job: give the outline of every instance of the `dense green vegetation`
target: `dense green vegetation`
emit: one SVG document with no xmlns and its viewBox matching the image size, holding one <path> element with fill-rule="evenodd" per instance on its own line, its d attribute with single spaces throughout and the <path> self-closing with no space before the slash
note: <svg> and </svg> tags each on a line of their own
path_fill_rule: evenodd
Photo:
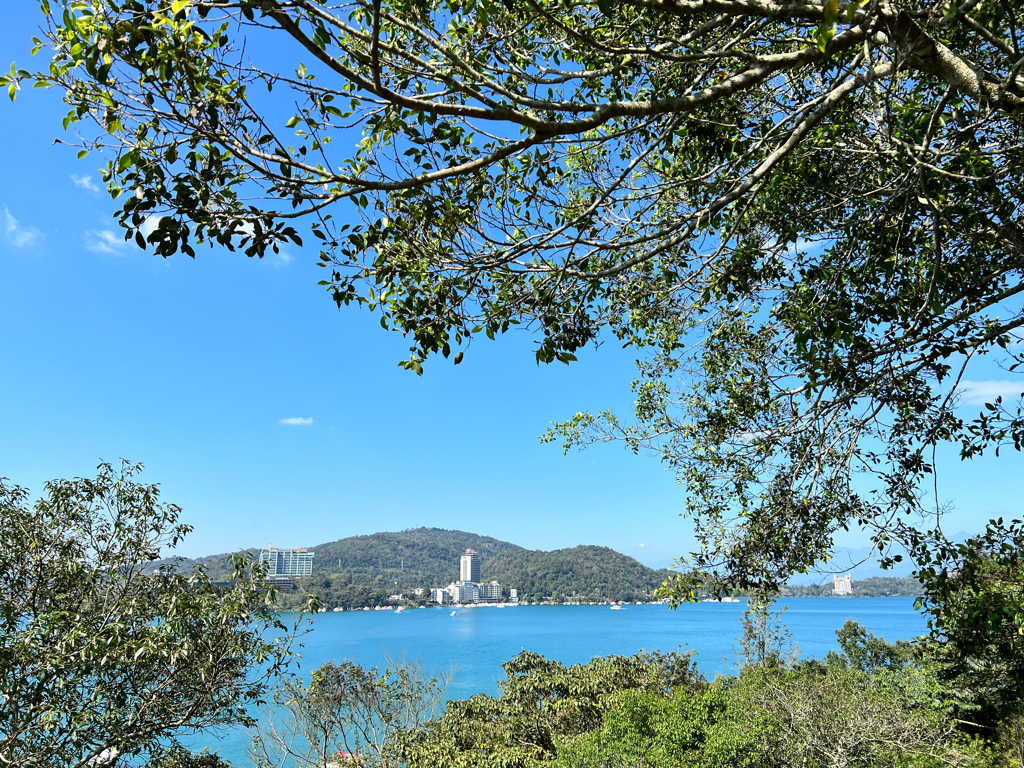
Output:
<svg viewBox="0 0 1024 768">
<path fill-rule="evenodd" d="M 666 578 L 667 572 L 653 570 L 625 555 L 604 547 L 581 546 L 548 552 L 519 549 L 504 552 L 482 562 L 481 577 L 484 581 L 498 580 L 507 598 L 509 588 L 517 588 L 520 599 L 530 601 L 648 600 Z M 325 607 L 350 609 L 395 603 L 389 597 L 397 591 L 403 594 L 403 604 L 423 605 L 427 602 L 430 586 L 444 586 L 458 578 L 457 560 L 438 578 L 418 583 L 401 574 L 376 575 L 363 582 L 354 573 L 342 573 L 297 580 L 298 591 L 279 596 L 281 607 L 290 608 L 301 604 L 310 593 L 316 595 Z M 423 590 L 419 596 L 413 589 Z"/>
<path fill-rule="evenodd" d="M 484 579 L 497 579 L 503 586 L 518 588 L 520 596 L 535 599 L 624 600 L 646 600 L 664 581 L 668 575 L 666 571 L 656 571 L 643 565 L 634 559 L 609 548 L 594 546 L 578 546 L 549 552 L 521 550 L 503 553 L 484 563 L 482 569 Z"/>
<path fill-rule="evenodd" d="M 517 545 L 490 537 L 462 531 L 433 528 L 419 528 L 398 532 L 382 532 L 364 536 L 355 536 L 315 546 L 314 576 L 339 573 L 348 575 L 353 582 L 368 583 L 378 579 L 390 584 L 397 580 L 400 586 L 438 586 L 459 578 L 459 559 L 466 549 L 473 549 L 480 553 L 485 570 L 489 559 L 501 553 L 521 551 Z M 487 579 L 494 578 L 484 573 Z"/>
</svg>

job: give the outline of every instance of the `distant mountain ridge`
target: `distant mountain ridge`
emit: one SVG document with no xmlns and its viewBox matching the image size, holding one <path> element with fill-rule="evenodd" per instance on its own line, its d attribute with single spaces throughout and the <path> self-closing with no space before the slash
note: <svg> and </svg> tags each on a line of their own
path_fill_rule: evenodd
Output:
<svg viewBox="0 0 1024 768">
<path fill-rule="evenodd" d="M 485 581 L 497 580 L 506 588 L 517 588 L 521 597 L 534 598 L 557 596 L 603 599 L 639 599 L 649 594 L 663 582 L 670 571 L 651 569 L 633 558 L 606 547 L 586 545 L 552 551 L 528 550 L 512 543 L 469 532 L 434 528 L 417 528 L 396 532 L 386 532 L 350 537 L 309 547 L 315 552 L 312 583 L 330 583 L 330 576 L 340 576 L 344 584 L 383 588 L 397 586 L 398 590 L 445 585 L 459 579 L 459 559 L 466 549 L 474 549 L 481 554 L 481 578 Z M 154 568 L 174 563 L 182 571 L 200 565 L 215 579 L 229 575 L 228 553 L 195 559 L 164 559 L 153 564 Z M 258 554 L 259 550 L 252 548 L 244 551 Z"/>
<path fill-rule="evenodd" d="M 500 554 L 527 550 L 512 543 L 464 531 L 433 528 L 418 528 L 395 532 L 382 532 L 369 535 L 351 537 L 315 546 L 314 576 L 337 573 L 372 577 L 383 576 L 386 580 L 409 584 L 440 586 L 442 581 L 446 584 L 459 578 L 459 558 L 469 548 L 480 553 L 485 572 L 487 561 Z"/>
<path fill-rule="evenodd" d="M 306 591 L 321 596 L 327 605 L 349 608 L 387 604 L 391 593 L 445 586 L 459 578 L 459 558 L 468 548 L 481 553 L 481 580 L 500 582 L 507 596 L 509 588 L 516 588 L 521 598 L 538 600 L 550 597 L 559 600 L 644 600 L 671 575 L 670 569 L 652 569 L 631 557 L 607 547 L 588 545 L 549 551 L 527 549 L 503 540 L 464 531 L 424 527 L 396 532 L 384 532 L 350 537 L 310 547 L 315 553 L 313 577 L 301 580 L 299 592 L 282 597 L 283 605 L 297 607 Z M 921 586 L 912 578 L 865 578 L 855 573 L 854 595 L 918 595 Z M 227 553 L 194 559 L 165 559 L 151 564 L 153 569 L 174 563 L 181 571 L 201 566 L 215 579 L 229 576 Z M 795 596 L 830 595 L 832 575 L 815 574 L 816 584 L 789 584 L 784 593 Z M 257 556 L 260 550 L 252 548 L 243 551 Z M 864 554 L 852 549 L 850 557 Z"/>
<path fill-rule="evenodd" d="M 480 552 L 483 560 L 502 552 L 522 550 L 518 545 L 469 532 L 436 528 L 421 527 L 397 532 L 383 532 L 349 537 L 309 547 L 315 553 L 313 575 L 318 576 L 336 573 L 376 576 L 380 575 L 405 574 L 410 578 L 439 577 L 450 572 L 454 574 L 448 581 L 458 578 L 459 558 L 468 548 Z M 230 552 L 196 558 L 169 557 L 155 562 L 150 566 L 154 569 L 173 564 L 184 571 L 200 565 L 214 578 L 226 577 L 230 572 L 228 560 Z M 255 547 L 240 551 L 258 556 L 261 548 Z"/>
</svg>

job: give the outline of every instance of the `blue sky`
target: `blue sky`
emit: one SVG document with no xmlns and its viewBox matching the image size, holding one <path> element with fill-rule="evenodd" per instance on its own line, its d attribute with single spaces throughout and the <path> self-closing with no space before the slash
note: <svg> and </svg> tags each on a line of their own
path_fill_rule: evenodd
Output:
<svg viewBox="0 0 1024 768">
<path fill-rule="evenodd" d="M 123 457 L 146 463 L 146 480 L 161 483 L 165 499 L 184 506 L 184 519 L 196 527 L 180 553 L 199 555 L 258 545 L 303 546 L 360 534 L 425 525 L 468 530 L 547 550 L 584 543 L 607 545 L 655 565 L 685 552 L 691 543 L 679 487 L 658 462 L 606 445 L 568 456 L 536 439 L 551 422 L 587 408 L 629 409 L 634 354 L 611 343 L 585 353 L 578 364 L 536 367 L 526 334 L 476 342 L 458 369 L 438 360 L 421 378 L 397 368 L 409 345 L 363 310 L 338 310 L 317 282 L 323 275 L 313 249 L 289 248 L 283 257 L 255 261 L 227 251 L 200 249 L 196 261 L 183 256 L 165 260 L 124 243 L 112 217 L 115 206 L 100 188 L 99 157 L 76 160 L 74 149 L 54 144 L 65 109 L 55 93 L 35 90 L 0 104 L 0 140 L 4 146 L 0 199 L 0 475 L 36 491 L 49 478 L 91 474 L 99 460 Z M 1019 515 L 1020 455 L 1009 452 L 998 462 L 987 459 L 963 466 L 952 458 L 943 461 L 942 494 L 957 507 L 950 525 L 970 531 L 991 514 Z M 27 55 L 38 12 L 33 2 L 18 2 L 0 29 L 0 49 L 24 68 L 42 66 Z M 974 379 L 999 382 L 1011 377 L 1000 370 L 980 368 Z"/>
</svg>

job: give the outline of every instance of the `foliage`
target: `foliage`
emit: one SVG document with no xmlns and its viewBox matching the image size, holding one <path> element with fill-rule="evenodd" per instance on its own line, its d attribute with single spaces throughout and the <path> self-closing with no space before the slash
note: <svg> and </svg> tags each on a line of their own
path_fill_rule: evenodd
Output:
<svg viewBox="0 0 1024 768">
<path fill-rule="evenodd" d="M 977 768 L 1008 766 L 995 745 L 961 736 L 955 720 L 935 704 L 940 685 L 928 670 L 915 664 L 897 669 L 879 665 L 867 671 L 850 662 L 804 663 L 787 669 L 753 664 L 745 666 L 738 677 L 720 678 L 709 684 L 694 677 L 670 688 L 659 684 L 649 657 L 593 659 L 589 664 L 568 667 L 526 652 L 504 666 L 509 675 L 498 698 L 478 696 L 468 701 L 450 703 L 443 717 L 416 731 L 402 733 L 395 751 L 412 768 L 441 765 L 522 768 L 749 768 L 871 768 L 963 766 Z"/>
<path fill-rule="evenodd" d="M 146 768 L 231 768 L 231 764 L 217 754 L 205 749 L 199 753 L 193 753 L 182 747 L 178 746 L 167 750 L 155 757 L 146 764 Z"/>
<path fill-rule="evenodd" d="M 884 669 L 895 671 L 914 661 L 918 654 L 913 644 L 903 640 L 890 643 L 866 630 L 863 626 L 849 618 L 836 633 L 841 653 L 830 652 L 826 660 L 833 665 L 839 664 L 868 673 L 874 673 Z"/>
<path fill-rule="evenodd" d="M 641 660 L 652 665 L 665 690 L 669 692 L 682 689 L 700 689 L 707 683 L 704 677 L 699 671 L 696 665 L 696 651 L 692 649 L 685 650 L 681 648 L 673 651 L 643 651 L 638 655 Z"/>
<path fill-rule="evenodd" d="M 915 0 L 701 2 L 486 0 L 293 0 L 41 0 L 49 64 L 36 74 L 15 67 L 0 79 L 12 96 L 26 83 L 61 89 L 85 151 L 106 151 L 106 179 L 127 237 L 165 256 L 208 242 L 241 248 L 252 257 L 301 239 L 295 223 L 304 219 L 320 243 L 325 287 L 337 304 L 363 303 L 411 340 L 408 370 L 437 353 L 459 362 L 471 339 L 527 324 L 537 332 L 536 360 L 568 362 L 605 328 L 625 344 L 651 347 L 636 381 L 636 422 L 621 422 L 613 413 L 579 414 L 547 435 L 572 445 L 613 438 L 658 453 L 685 486 L 700 545 L 691 562 L 715 591 L 772 590 L 831 554 L 836 530 L 863 526 L 883 551 L 909 537 L 894 521 L 922 511 L 922 486 L 934 471 L 933 448 L 958 444 L 964 458 L 1023 442 L 1024 416 L 997 397 L 973 420 L 956 414 L 957 388 L 975 359 L 990 353 L 1014 368 L 1020 352 L 1011 343 L 1021 324 L 1024 80 L 1018 41 L 1024 36 L 1020 4 L 990 0 L 962 4 Z M 341 200 L 356 205 L 365 221 L 353 227 L 331 212 Z M 682 578 L 669 593 L 691 598 L 695 582 Z"/>
<path fill-rule="evenodd" d="M 581 736 L 560 741 L 557 758 L 551 764 L 560 768 L 600 768 L 626 766 L 641 768 L 738 768 L 753 765 L 764 765 L 758 739 L 765 725 L 756 718 L 748 718 L 744 728 L 735 727 L 744 717 L 736 691 L 725 681 L 717 681 L 708 688 L 694 690 L 682 689 L 669 696 L 629 691 L 622 694 L 599 728 Z"/>
<path fill-rule="evenodd" d="M 30 505 L 27 490 L 0 482 L 0 690 L 0 762 L 7 766 L 84 766 L 94 764 L 98 756 L 153 754 L 178 734 L 229 724 L 251 724 L 250 706 L 262 700 L 271 681 L 287 667 L 293 637 L 272 610 L 273 596 L 263 588 L 260 571 L 244 558 L 235 560 L 237 582 L 231 590 L 220 590 L 200 570 L 187 576 L 171 571 L 152 577 L 141 572 L 163 547 L 176 545 L 190 528 L 178 523 L 179 507 L 159 502 L 159 488 L 134 480 L 141 466 L 124 463 L 117 469 L 102 463 L 95 479 L 54 480 L 46 484 L 43 496 Z"/>
<path fill-rule="evenodd" d="M 458 577 L 459 557 L 468 549 L 476 550 L 484 561 L 502 553 L 521 550 L 517 545 L 490 537 L 462 531 L 455 531 L 433 528 L 417 528 L 394 533 L 389 532 L 348 538 L 315 547 L 316 558 L 314 567 L 324 574 L 348 574 L 351 581 L 365 582 L 367 578 L 382 575 L 389 584 L 398 579 L 401 586 L 426 584 L 436 586 L 442 582 L 446 584 Z"/>
<path fill-rule="evenodd" d="M 885 669 L 869 673 L 858 669 L 833 666 L 824 669 L 811 666 L 804 670 L 793 670 L 781 673 L 763 669 L 750 669 L 743 677 L 743 695 L 767 725 L 762 732 L 761 747 L 777 765 L 793 765 L 798 755 L 802 765 L 840 768 L 844 766 L 933 766 L 977 764 L 973 750 L 964 746 L 953 721 L 931 706 L 930 681 L 921 669 L 899 674 Z"/>
<path fill-rule="evenodd" d="M 791 643 L 791 635 L 781 617 L 788 608 L 784 607 L 778 610 L 773 610 L 775 598 L 762 595 L 754 595 L 748 601 L 748 607 L 742 618 L 742 634 L 737 655 L 744 666 L 760 667 L 774 669 L 790 667 L 794 665 L 799 657 L 799 650 Z"/>
<path fill-rule="evenodd" d="M 355 768 L 391 768 L 399 764 L 393 754 L 394 743 L 405 732 L 425 726 L 442 700 L 451 674 L 430 676 L 421 663 L 397 662 L 388 658 L 385 668 L 365 668 L 355 662 L 327 663 L 314 671 L 308 686 L 298 679 L 287 680 L 276 693 L 274 709 L 267 710 L 254 737 L 250 754 L 256 766 L 294 765 L 300 768 L 321 768 L 329 764 L 351 765 Z"/>
<path fill-rule="evenodd" d="M 644 656 L 595 658 L 587 664 L 567 666 L 534 653 L 525 651 L 503 665 L 507 678 L 500 683 L 501 694 L 496 698 L 481 694 L 464 701 L 450 701 L 443 716 L 419 731 L 402 735 L 397 747 L 400 759 L 411 768 L 425 768 L 442 765 L 452 768 L 525 768 L 535 761 L 545 761 L 555 756 L 557 739 L 582 734 L 598 726 L 607 712 L 616 706 L 617 695 L 623 691 L 663 691 L 665 683 L 657 665 Z"/>
<path fill-rule="evenodd" d="M 985 532 L 958 544 L 939 546 L 928 540 L 918 543 L 921 559 L 930 558 L 926 595 L 919 601 L 929 615 L 931 631 L 929 653 L 939 666 L 940 676 L 948 685 L 952 703 L 963 711 L 963 717 L 989 727 L 1014 713 L 1024 713 L 1024 562 L 1020 546 L 1022 523 L 1017 519 L 1006 525 L 1000 520 L 989 523 Z"/>
<path fill-rule="evenodd" d="M 347 575 L 332 575 L 307 579 L 296 579 L 295 591 L 278 593 L 277 605 L 282 610 L 293 610 L 311 595 L 316 595 L 323 606 L 331 609 L 340 607 L 345 610 L 358 610 L 364 607 L 372 607 L 403 604 L 407 606 L 411 603 L 422 605 L 429 596 L 429 591 L 418 597 L 407 591 L 403 592 L 403 599 L 397 603 L 389 599 L 395 592 L 395 586 L 380 579 L 375 579 L 369 584 L 350 583 Z"/>
</svg>

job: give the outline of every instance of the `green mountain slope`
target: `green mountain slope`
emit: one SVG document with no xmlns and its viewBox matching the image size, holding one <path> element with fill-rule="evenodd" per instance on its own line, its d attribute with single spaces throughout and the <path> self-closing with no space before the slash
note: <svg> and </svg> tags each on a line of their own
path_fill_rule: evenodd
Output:
<svg viewBox="0 0 1024 768">
<path fill-rule="evenodd" d="M 228 552 L 199 558 L 168 557 L 153 562 L 143 571 L 149 573 L 172 566 L 182 572 L 187 572 L 199 566 L 214 579 L 228 578 L 230 571 L 228 560 Z M 242 551 L 251 555 L 255 558 L 259 556 L 260 548 L 249 548 Z"/>
<path fill-rule="evenodd" d="M 347 538 L 314 546 L 314 577 L 343 573 L 353 583 L 379 582 L 392 585 L 397 581 L 401 587 L 446 585 L 459 577 L 459 559 L 466 549 L 475 549 L 485 561 L 497 554 L 522 550 L 517 545 L 490 537 L 462 531 L 433 528 L 419 528 L 396 532 L 384 532 Z M 200 565 L 214 578 L 226 577 L 229 573 L 228 553 L 194 559 L 166 559 L 152 563 L 152 570 L 176 561 L 178 569 L 185 570 Z M 248 549 L 255 557 L 260 549 Z"/>
<path fill-rule="evenodd" d="M 609 548 L 596 546 L 579 546 L 550 552 L 523 550 L 502 553 L 482 562 L 481 576 L 484 581 L 497 580 L 506 588 L 515 587 L 521 596 L 532 598 L 554 597 L 561 598 L 631 600 L 644 598 L 660 585 L 669 574 L 665 571 L 656 571 L 623 554 Z"/>
<path fill-rule="evenodd" d="M 526 551 L 516 545 L 490 537 L 462 531 L 431 528 L 420 528 L 396 532 L 383 532 L 365 536 L 357 536 L 315 546 L 314 575 L 347 574 L 355 583 L 380 580 L 390 584 L 398 581 L 400 587 L 443 586 L 459 578 L 459 559 L 466 549 L 473 549 L 480 553 L 483 564 L 498 554 Z"/>
</svg>

